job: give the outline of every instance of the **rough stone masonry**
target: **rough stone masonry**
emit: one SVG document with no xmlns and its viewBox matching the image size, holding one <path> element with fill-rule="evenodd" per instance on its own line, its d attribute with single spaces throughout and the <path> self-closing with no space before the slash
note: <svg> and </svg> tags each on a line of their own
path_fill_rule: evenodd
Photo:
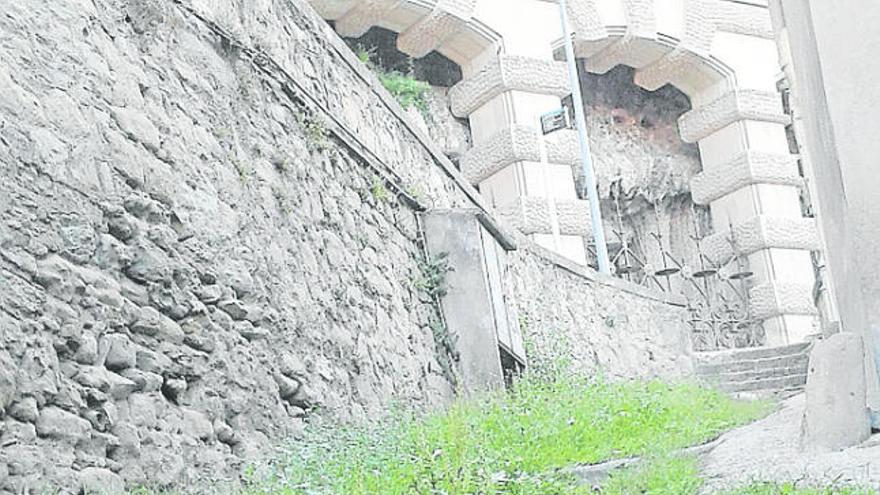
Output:
<svg viewBox="0 0 880 495">
<path fill-rule="evenodd" d="M 438 317 L 434 303 L 412 287 L 421 255 L 415 212 L 384 191 L 382 181 L 326 135 L 318 119 L 302 111 L 204 26 L 169 1 L 44 1 L 6 4 L 0 26 L 0 224 L 0 492 L 117 485 L 126 482 L 182 486 L 237 478 L 244 459 L 253 459 L 279 439 L 296 437 L 306 412 L 317 406 L 347 420 L 374 414 L 391 400 L 422 405 L 444 404 L 452 390 L 437 362 L 429 324 Z M 231 11 L 293 34 L 274 38 L 300 53 L 329 58 L 306 30 L 317 31 L 285 1 Z M 396 133 L 391 122 L 371 132 Z"/>
<path fill-rule="evenodd" d="M 460 184 L 443 171 L 363 75 L 332 50 L 330 29 L 299 0 L 224 1 L 120 0 L 37 0 L 5 3 L 0 21 L 0 456 L 0 492 L 121 490 L 124 484 L 207 489 L 211 484 L 237 480 L 243 465 L 267 453 L 276 442 L 295 439 L 307 414 L 317 411 L 350 421 L 379 414 L 391 401 L 422 407 L 440 406 L 452 399 L 453 385 L 437 359 L 440 352 L 432 331 L 440 317 L 435 301 L 416 288 L 423 256 L 416 208 L 400 191 L 416 189 L 426 207 L 454 208 L 474 205 Z M 554 340 L 553 328 L 572 336 L 598 333 L 589 343 L 571 342 L 589 364 L 615 367 L 614 352 L 627 352 L 622 375 L 676 374 L 684 369 L 681 317 L 685 310 L 587 280 L 525 250 L 517 263 L 517 298 L 533 301 L 524 311 L 536 337 Z M 608 305 L 598 305 L 588 320 L 555 317 L 562 306 L 528 291 L 543 290 L 547 270 L 565 273 L 579 309 L 597 290 L 617 313 L 624 307 L 644 337 L 630 342 L 633 332 L 625 318 L 607 318 Z M 305 105 L 294 87 L 306 92 L 359 138 L 359 143 L 337 139 L 325 117 Z M 242 45 L 261 51 L 263 58 L 244 57 Z M 265 56 L 282 68 L 269 78 Z M 659 353 L 650 335 L 664 335 Z"/>
</svg>

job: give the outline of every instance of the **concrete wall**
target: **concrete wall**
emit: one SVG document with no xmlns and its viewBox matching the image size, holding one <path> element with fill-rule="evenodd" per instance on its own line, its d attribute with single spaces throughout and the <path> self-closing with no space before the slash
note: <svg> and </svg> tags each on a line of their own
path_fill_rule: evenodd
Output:
<svg viewBox="0 0 880 495">
<path fill-rule="evenodd" d="M 869 0 L 838 2 L 795 0 L 775 0 L 771 2 L 784 71 L 793 86 L 795 124 L 827 249 L 828 277 L 842 329 L 867 335 L 871 330 L 880 331 L 880 266 L 877 262 L 877 244 L 880 240 L 880 177 L 877 167 L 880 147 L 876 110 L 880 105 L 880 60 L 876 55 L 880 47 L 880 4 Z M 880 395 L 874 382 L 871 400 L 873 409 L 880 410 Z M 876 377 L 869 363 L 869 377 Z"/>
</svg>

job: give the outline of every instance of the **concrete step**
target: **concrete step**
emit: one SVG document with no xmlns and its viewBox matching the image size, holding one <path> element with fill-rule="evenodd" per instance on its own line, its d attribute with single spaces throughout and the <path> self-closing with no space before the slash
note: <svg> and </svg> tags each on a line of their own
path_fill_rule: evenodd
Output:
<svg viewBox="0 0 880 495">
<path fill-rule="evenodd" d="M 804 352 L 803 353 L 756 359 L 748 359 L 744 360 L 718 363 L 708 363 L 699 360 L 694 369 L 698 375 L 706 376 L 773 369 L 801 366 L 806 367 L 808 360 L 808 354 Z"/>
<path fill-rule="evenodd" d="M 770 368 L 729 373 L 722 373 L 709 375 L 705 375 L 706 380 L 713 383 L 722 383 L 743 382 L 775 378 L 780 378 L 792 376 L 806 376 L 808 364 L 805 360 L 803 363 L 785 367 Z"/>
<path fill-rule="evenodd" d="M 804 387 L 806 383 L 806 374 L 794 375 L 779 377 L 741 381 L 734 381 L 718 383 L 716 386 L 719 390 L 729 393 L 759 391 L 778 391 L 800 389 Z"/>
<path fill-rule="evenodd" d="M 801 343 L 786 346 L 754 348 L 706 352 L 697 352 L 694 356 L 698 364 L 721 364 L 771 358 L 794 355 L 803 354 L 808 351 L 811 343 Z"/>
</svg>

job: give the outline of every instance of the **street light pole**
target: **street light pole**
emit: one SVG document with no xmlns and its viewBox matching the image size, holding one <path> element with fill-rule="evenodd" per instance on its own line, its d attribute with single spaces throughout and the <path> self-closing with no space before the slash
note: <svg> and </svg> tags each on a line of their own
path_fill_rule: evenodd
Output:
<svg viewBox="0 0 880 495">
<path fill-rule="evenodd" d="M 592 231 L 598 263 L 599 272 L 607 275 L 611 275 L 610 264 L 606 242 L 596 181 L 591 156 L 591 152 L 587 135 L 584 107 L 572 41 L 568 25 L 566 7 L 566 0 L 559 0 L 560 13 L 566 57 L 567 61 L 575 115 L 575 122 L 578 134 L 581 160 L 585 179 L 585 185 L 590 207 Z"/>
</svg>

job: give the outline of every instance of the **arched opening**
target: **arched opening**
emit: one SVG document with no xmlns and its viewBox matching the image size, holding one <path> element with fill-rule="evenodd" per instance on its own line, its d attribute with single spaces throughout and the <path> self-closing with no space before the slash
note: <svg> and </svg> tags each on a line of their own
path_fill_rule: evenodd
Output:
<svg viewBox="0 0 880 495">
<path fill-rule="evenodd" d="M 681 116 L 692 109 L 690 97 L 669 83 L 651 92 L 638 86 L 634 80 L 636 69 L 620 64 L 602 74 L 589 73 L 580 59 L 580 79 L 594 164 L 609 248 L 618 275 L 636 283 L 685 296 L 694 310 L 695 346 L 699 349 L 754 346 L 763 342 L 763 328 L 749 315 L 748 292 L 751 286 L 747 279 L 730 279 L 731 275 L 742 276 L 748 268 L 725 267 L 723 274 L 715 261 L 706 257 L 700 243 L 702 238 L 712 233 L 711 207 L 695 204 L 691 194 L 690 181 L 703 170 L 698 145 L 682 141 L 678 123 Z M 722 312 L 730 318 L 722 330 L 708 315 L 714 312 Z M 573 168 L 579 194 L 583 195 L 583 172 L 579 165 Z"/>
</svg>

